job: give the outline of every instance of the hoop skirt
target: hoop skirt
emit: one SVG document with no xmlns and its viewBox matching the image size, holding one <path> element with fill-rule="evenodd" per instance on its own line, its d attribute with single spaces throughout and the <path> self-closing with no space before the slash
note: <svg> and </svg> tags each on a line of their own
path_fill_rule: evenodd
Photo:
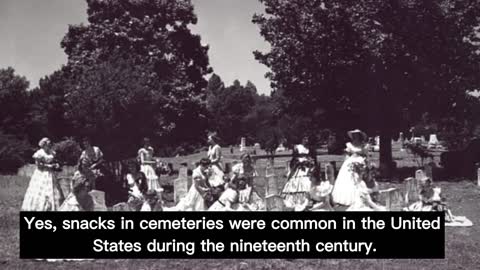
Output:
<svg viewBox="0 0 480 270">
<path fill-rule="evenodd" d="M 32 176 L 23 201 L 21 209 L 23 211 L 54 211 L 58 209 L 61 203 L 61 199 L 62 195 L 58 184 L 55 180 L 55 172 L 48 170 L 40 170 L 36 168 Z"/>
<path fill-rule="evenodd" d="M 357 185 L 360 181 L 360 177 L 357 172 L 353 171 L 352 166 L 355 163 L 361 163 L 365 164 L 366 160 L 363 156 L 353 155 L 348 157 L 342 165 L 338 175 L 336 179 L 332 193 L 333 201 L 338 204 L 349 206 L 355 202 L 358 195 L 357 192 Z"/>
<path fill-rule="evenodd" d="M 303 204 L 308 198 L 308 194 L 311 188 L 310 169 L 306 167 L 299 166 L 291 177 L 287 182 L 284 187 L 282 191 L 282 196 L 284 199 L 285 205 L 290 208 L 294 208 L 295 206 Z"/>
</svg>

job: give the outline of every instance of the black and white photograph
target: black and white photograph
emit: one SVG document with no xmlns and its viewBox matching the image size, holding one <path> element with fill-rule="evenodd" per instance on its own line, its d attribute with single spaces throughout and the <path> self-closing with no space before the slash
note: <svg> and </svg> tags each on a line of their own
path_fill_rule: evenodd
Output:
<svg viewBox="0 0 480 270">
<path fill-rule="evenodd" d="M 440 270 L 480 268 L 480 78 L 480 0 L 41 0 L 0 0 L 0 254 L 0 269 L 212 269 L 375 269 Z M 157 259 L 57 259 L 21 259 L 20 247 L 30 244 L 20 237 L 20 212 L 143 212 L 156 218 L 186 212 L 230 212 L 283 212 L 321 217 L 333 212 L 364 212 L 441 213 L 444 230 L 444 259 L 389 259 L 307 258 Z M 400 250 L 421 247 L 428 250 L 432 240 L 421 236 L 390 245 Z M 76 250 L 76 237 L 68 245 L 56 248 Z M 37 248 L 50 249 L 48 238 L 44 243 L 35 243 Z M 121 232 L 131 240 L 133 232 Z"/>
</svg>

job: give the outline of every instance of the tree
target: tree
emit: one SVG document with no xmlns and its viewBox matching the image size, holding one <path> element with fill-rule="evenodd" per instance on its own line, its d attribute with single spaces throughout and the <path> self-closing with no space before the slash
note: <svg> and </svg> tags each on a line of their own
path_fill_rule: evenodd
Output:
<svg viewBox="0 0 480 270">
<path fill-rule="evenodd" d="M 29 107 L 29 99 L 27 90 L 29 86 L 29 83 L 26 78 L 15 74 L 15 70 L 10 67 L 4 69 L 0 69 L 0 128 L 4 133 L 15 136 L 18 138 L 24 138 L 25 130 L 27 119 L 27 115 Z"/>
<path fill-rule="evenodd" d="M 385 175 L 389 177 L 392 166 L 391 141 L 393 133 L 406 128 L 402 116 L 406 109 L 417 118 L 428 111 L 435 120 L 448 114 L 450 108 L 464 104 L 466 90 L 475 89 L 480 84 L 479 47 L 472 42 L 480 13 L 479 1 L 442 0 L 432 1 L 411 0 L 373 1 L 357 1 L 353 3 L 342 1 L 260 0 L 266 7 L 264 14 L 254 16 L 253 22 L 259 25 L 261 34 L 271 45 L 271 50 L 265 53 L 255 52 L 255 57 L 272 71 L 266 75 L 272 82 L 272 86 L 284 96 L 285 107 L 287 112 L 310 117 L 313 121 L 338 130 L 360 127 L 371 133 L 380 133 L 381 141 L 380 163 Z"/>
<path fill-rule="evenodd" d="M 95 135 L 100 143 L 105 144 L 106 152 L 117 158 L 134 154 L 133 148 L 138 146 L 141 137 L 146 136 L 152 137 L 157 146 L 174 146 L 186 143 L 191 144 L 204 140 L 207 127 L 205 86 L 208 86 L 204 76 L 211 72 L 207 56 L 208 46 L 201 46 L 200 37 L 191 33 L 189 25 L 197 22 L 191 1 L 133 0 L 124 1 L 104 0 L 88 0 L 88 25 L 71 25 L 61 44 L 68 56 L 67 68 L 70 82 L 67 90 L 68 118 L 73 124 L 76 131 Z"/>
<path fill-rule="evenodd" d="M 41 79 L 40 78 L 39 86 L 30 92 L 31 103 L 30 116 L 29 136 L 31 143 L 36 143 L 37 137 L 42 137 L 46 136 L 55 141 L 69 135 L 71 131 L 70 122 L 65 119 L 65 100 L 66 89 L 68 85 L 68 79 L 63 68 Z"/>
<path fill-rule="evenodd" d="M 218 135 L 222 140 L 222 142 L 233 146 L 239 142 L 240 137 L 251 137 L 248 139 L 252 140 L 251 130 L 247 129 L 246 118 L 250 113 L 255 104 L 257 94 L 252 88 L 248 89 L 241 85 L 242 84 L 236 79 L 231 86 L 224 88 L 220 87 L 218 92 L 214 95 L 210 101 L 210 113 L 212 117 L 213 128 L 218 131 Z"/>
</svg>

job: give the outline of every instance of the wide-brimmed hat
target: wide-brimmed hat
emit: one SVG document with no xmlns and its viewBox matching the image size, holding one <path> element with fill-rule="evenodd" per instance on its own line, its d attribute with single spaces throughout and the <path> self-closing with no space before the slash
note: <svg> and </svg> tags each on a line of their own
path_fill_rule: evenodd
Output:
<svg viewBox="0 0 480 270">
<path fill-rule="evenodd" d="M 43 138 L 39 141 L 38 146 L 42 148 L 50 141 L 49 138 L 45 137 Z"/>
<path fill-rule="evenodd" d="M 347 133 L 349 137 L 349 138 L 353 140 L 354 133 L 355 134 L 357 134 L 361 136 L 363 141 L 366 141 L 368 137 L 366 133 L 358 129 L 356 129 L 354 130 L 348 131 Z"/>
</svg>

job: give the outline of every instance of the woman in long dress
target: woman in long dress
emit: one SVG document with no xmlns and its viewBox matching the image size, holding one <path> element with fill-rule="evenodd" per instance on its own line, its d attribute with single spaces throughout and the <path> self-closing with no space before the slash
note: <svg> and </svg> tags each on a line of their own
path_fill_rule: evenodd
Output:
<svg viewBox="0 0 480 270">
<path fill-rule="evenodd" d="M 84 171 L 83 172 L 86 176 L 88 181 L 90 182 L 90 186 L 92 189 L 96 189 L 97 182 L 100 178 L 104 177 L 104 173 L 102 171 L 102 166 L 104 161 L 103 157 L 103 153 L 98 146 L 93 146 L 89 138 L 83 138 L 83 144 L 84 150 L 81 154 L 79 161 L 79 166 L 82 166 Z"/>
<path fill-rule="evenodd" d="M 199 165 L 193 170 L 192 175 L 193 184 L 192 185 L 184 198 L 181 199 L 179 203 L 175 206 L 171 208 L 165 208 L 164 211 L 204 211 L 208 209 L 205 202 L 206 198 L 210 196 L 210 188 L 208 183 L 208 179 L 210 164 L 210 160 L 204 157 L 199 163 Z"/>
<path fill-rule="evenodd" d="M 368 154 L 367 148 L 365 143 L 367 136 L 365 133 L 357 129 L 347 132 L 352 142 L 346 143 L 346 151 L 347 155 L 346 159 L 342 165 L 338 175 L 336 179 L 332 193 L 332 196 L 334 203 L 346 206 L 350 206 L 356 201 L 358 194 L 356 188 L 362 181 L 361 177 L 355 167 L 361 166 L 366 167 L 366 158 Z M 359 188 L 362 189 L 361 185 Z"/>
<path fill-rule="evenodd" d="M 239 191 L 239 203 L 243 205 L 245 209 L 252 211 L 261 211 L 266 209 L 264 201 L 257 192 L 254 187 L 254 178 L 258 176 L 258 174 L 253 165 L 252 157 L 248 154 L 243 154 L 241 158 L 242 162 L 237 164 L 233 166 L 232 170 L 232 174 L 231 181 L 233 182 L 240 178 L 244 178 L 246 182 L 246 188 Z"/>
<path fill-rule="evenodd" d="M 217 142 L 217 138 L 215 134 L 212 134 L 208 136 L 209 149 L 207 154 L 211 164 L 210 167 L 210 176 L 208 180 L 211 188 L 212 201 L 208 200 L 207 204 L 212 203 L 218 199 L 225 189 L 224 172 L 221 162 L 222 158 L 221 147 Z"/>
<path fill-rule="evenodd" d="M 34 153 L 33 158 L 37 166 L 32 176 L 23 201 L 21 209 L 23 211 L 56 211 L 60 205 L 62 197 L 60 188 L 56 180 L 56 172 L 60 167 L 58 163 L 55 163 L 55 153 L 52 149 L 51 141 L 47 138 L 43 138 L 39 143 L 40 149 Z"/>
<path fill-rule="evenodd" d="M 138 159 L 141 166 L 141 170 L 145 175 L 148 181 L 148 190 L 157 190 L 161 189 L 158 175 L 156 174 L 154 166 L 157 164 L 154 158 L 154 150 L 148 138 L 144 138 L 144 145 L 138 152 Z"/>
<path fill-rule="evenodd" d="M 285 206 L 289 208 L 295 208 L 300 205 L 304 205 L 309 199 L 309 195 L 311 188 L 311 176 L 314 166 L 313 162 L 308 156 L 310 151 L 304 146 L 308 143 L 307 138 L 304 137 L 303 144 L 299 144 L 294 147 L 294 151 L 287 182 L 284 187 L 281 193 L 282 197 L 284 198 Z"/>
</svg>

